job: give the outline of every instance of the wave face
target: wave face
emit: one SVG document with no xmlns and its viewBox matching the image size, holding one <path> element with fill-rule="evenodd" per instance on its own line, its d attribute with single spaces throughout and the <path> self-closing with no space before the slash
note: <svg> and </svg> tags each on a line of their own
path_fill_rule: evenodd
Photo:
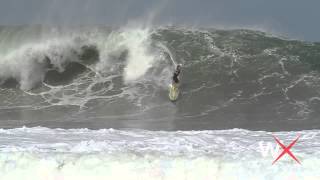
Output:
<svg viewBox="0 0 320 180">
<path fill-rule="evenodd" d="M 0 129 L 0 179 L 98 179 L 280 179 L 319 179 L 319 131 L 305 129 L 316 129 L 320 126 L 318 122 L 320 102 L 319 90 L 320 44 L 281 39 L 261 32 L 248 30 L 218 30 L 212 29 L 194 30 L 183 28 L 167 27 L 150 29 L 138 28 L 20 26 L 22 27 L 0 27 L 0 127 L 14 129 Z M 181 80 L 181 96 L 177 102 L 173 103 L 168 100 L 168 85 L 171 81 L 174 63 L 183 63 L 183 70 Z M 291 148 L 293 153 L 301 162 L 300 166 L 286 154 L 275 165 L 271 164 L 282 151 L 271 135 L 276 135 L 286 146 L 300 134 L 301 139 Z M 49 127 L 17 128 L 22 126 L 44 126 Z M 230 128 L 244 128 L 248 130 Z M 285 130 L 298 130 L 289 132 Z M 269 131 L 281 131 L 273 133 Z"/>
<path fill-rule="evenodd" d="M 319 128 L 320 86 L 319 68 L 320 44 L 281 39 L 261 32 L 248 30 L 217 30 L 213 29 L 195 30 L 171 27 L 151 29 L 132 28 L 80 27 L 74 28 L 33 26 L 32 27 L 0 27 L 0 80 L 1 86 L 0 101 L 1 127 L 15 127 L 23 125 L 74 128 L 82 127 L 97 128 L 103 127 L 157 129 L 169 130 L 237 128 L 264 130 L 291 130 Z M 182 82 L 180 99 L 174 104 L 168 101 L 167 93 L 174 66 L 172 61 L 183 64 Z"/>
<path fill-rule="evenodd" d="M 249 131 L 240 129 L 208 131 L 179 131 L 173 132 L 132 130 L 128 131 L 109 129 L 94 130 L 82 129 L 73 129 L 67 130 L 42 128 L 20 128 L 0 131 L 0 179 L 18 180 L 22 178 L 30 180 L 57 179 L 141 179 L 231 179 L 257 179 L 261 180 L 290 179 L 319 179 L 320 175 L 318 168 L 320 163 L 319 146 L 314 142 L 319 142 L 319 131 L 281 132 L 274 133 L 285 145 L 289 144 L 300 133 L 301 139 L 291 148 L 292 152 L 302 164 L 298 164 L 286 154 L 279 161 L 272 165 L 272 161 L 281 153 L 281 148 L 264 152 L 262 148 L 269 142 L 275 149 L 276 145 L 271 133 L 260 131 Z M 315 136 L 311 138 L 302 138 L 312 132 Z M 261 146 L 261 142 L 266 143 Z"/>
</svg>

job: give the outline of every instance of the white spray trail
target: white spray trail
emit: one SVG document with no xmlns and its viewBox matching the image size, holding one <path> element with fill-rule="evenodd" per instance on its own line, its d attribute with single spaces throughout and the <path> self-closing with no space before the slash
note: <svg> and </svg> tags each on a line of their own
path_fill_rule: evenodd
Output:
<svg viewBox="0 0 320 180">
<path fill-rule="evenodd" d="M 158 43 L 158 46 L 162 48 L 164 50 L 165 50 L 166 53 L 168 53 L 171 61 L 176 68 L 177 64 L 174 60 L 173 57 L 174 57 L 170 50 L 164 45 L 162 43 Z"/>
<path fill-rule="evenodd" d="M 150 37 L 150 33 L 148 29 L 126 29 L 111 33 L 103 42 L 99 42 L 98 45 L 100 53 L 100 62 L 96 65 L 95 69 L 99 71 L 105 71 L 109 70 L 113 71 L 114 64 L 120 63 L 118 58 L 123 52 L 127 52 L 127 55 L 123 74 L 123 78 L 125 83 L 131 83 L 140 78 L 154 65 L 156 56 L 150 51 L 151 41 Z"/>
</svg>

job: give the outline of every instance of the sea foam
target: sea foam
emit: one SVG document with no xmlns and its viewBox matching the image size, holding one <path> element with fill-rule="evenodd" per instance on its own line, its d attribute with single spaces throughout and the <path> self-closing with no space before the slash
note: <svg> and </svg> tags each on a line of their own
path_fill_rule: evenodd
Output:
<svg viewBox="0 0 320 180">
<path fill-rule="evenodd" d="M 173 132 L 157 131 L 104 129 L 100 130 L 76 129 L 67 130 L 59 129 L 38 128 L 24 128 L 1 130 L 0 135 L 1 144 L 0 151 L 0 179 L 68 179 L 269 179 L 318 179 L 320 175 L 318 169 L 320 164 L 319 155 L 318 136 L 313 136 L 314 140 L 301 138 L 291 150 L 296 157 L 301 161 L 301 165 L 286 155 L 272 166 L 272 162 L 276 157 L 262 155 L 258 145 L 260 141 L 276 144 L 272 137 L 271 133 L 260 131 L 249 131 L 240 129 L 208 131 L 179 131 Z M 273 134 L 279 137 L 283 143 L 287 145 L 294 139 L 297 134 L 304 136 L 311 133 L 316 134 L 320 131 L 302 131 L 298 132 L 278 132 Z"/>
</svg>

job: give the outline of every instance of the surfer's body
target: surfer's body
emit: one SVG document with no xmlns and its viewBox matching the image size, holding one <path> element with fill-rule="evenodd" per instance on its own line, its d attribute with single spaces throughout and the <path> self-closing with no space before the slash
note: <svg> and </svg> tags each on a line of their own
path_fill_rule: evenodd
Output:
<svg viewBox="0 0 320 180">
<path fill-rule="evenodd" d="M 178 65 L 177 66 L 172 78 L 172 84 L 177 85 L 179 84 L 180 80 L 179 81 L 179 77 L 181 70 L 181 65 L 180 64 Z"/>
<path fill-rule="evenodd" d="M 181 72 L 181 66 L 179 63 L 176 68 L 173 74 L 172 81 L 172 82 L 169 87 L 169 99 L 172 101 L 176 101 L 178 97 L 179 93 L 179 82 L 180 84 L 179 76 Z"/>
</svg>

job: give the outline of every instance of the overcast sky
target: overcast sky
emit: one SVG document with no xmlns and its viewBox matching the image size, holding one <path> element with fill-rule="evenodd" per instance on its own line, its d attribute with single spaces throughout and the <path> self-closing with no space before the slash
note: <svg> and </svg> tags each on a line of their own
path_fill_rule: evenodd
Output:
<svg viewBox="0 0 320 180">
<path fill-rule="evenodd" d="M 243 28 L 256 28 L 294 38 L 315 41 L 320 41 L 320 0 L 197 0 L 96 0 L 0 0 L 0 25 L 25 24 L 80 24 L 84 25 L 89 24 L 122 25 L 132 21 L 136 21 L 144 23 L 180 25 L 202 26 Z"/>
</svg>

